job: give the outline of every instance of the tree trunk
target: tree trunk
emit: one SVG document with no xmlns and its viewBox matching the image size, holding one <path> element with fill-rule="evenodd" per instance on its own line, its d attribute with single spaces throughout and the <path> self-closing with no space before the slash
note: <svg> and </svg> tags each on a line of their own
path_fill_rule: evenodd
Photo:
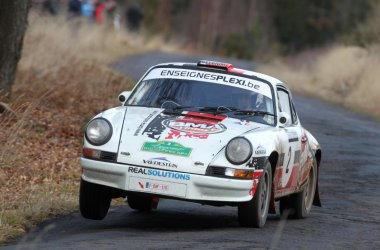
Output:
<svg viewBox="0 0 380 250">
<path fill-rule="evenodd" d="M 17 65 L 21 55 L 23 40 L 26 29 L 28 12 L 30 7 L 30 0 L 0 0 L 0 91 L 3 90 L 10 93 L 15 76 Z"/>
</svg>

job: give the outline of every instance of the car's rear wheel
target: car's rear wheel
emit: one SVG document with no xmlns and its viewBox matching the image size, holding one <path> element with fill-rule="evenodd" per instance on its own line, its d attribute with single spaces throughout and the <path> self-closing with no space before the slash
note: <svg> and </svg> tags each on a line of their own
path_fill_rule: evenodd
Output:
<svg viewBox="0 0 380 250">
<path fill-rule="evenodd" d="M 280 203 L 280 213 L 282 217 L 287 217 L 291 218 L 296 219 L 306 218 L 310 213 L 314 198 L 317 184 L 317 166 L 315 158 L 314 159 L 313 164 L 309 172 L 308 179 L 303 191 L 289 196 L 287 197 L 281 198 Z"/>
<path fill-rule="evenodd" d="M 102 220 L 107 214 L 110 206 L 111 198 L 109 188 L 104 186 L 84 181 L 85 180 L 81 179 L 80 188 L 79 203 L 80 211 L 83 217 L 89 219 L 98 220 Z"/>
<path fill-rule="evenodd" d="M 264 168 L 263 174 L 260 178 L 259 183 L 253 198 L 250 201 L 239 204 L 238 209 L 238 217 L 240 225 L 246 227 L 254 227 L 259 228 L 264 226 L 268 215 L 270 200 L 272 189 L 272 173 L 271 166 L 269 162 L 267 162 Z"/>
<path fill-rule="evenodd" d="M 141 211 L 151 211 L 153 207 L 153 197 L 149 196 L 141 195 L 133 193 L 131 193 L 127 195 L 127 202 L 130 208 Z"/>
</svg>

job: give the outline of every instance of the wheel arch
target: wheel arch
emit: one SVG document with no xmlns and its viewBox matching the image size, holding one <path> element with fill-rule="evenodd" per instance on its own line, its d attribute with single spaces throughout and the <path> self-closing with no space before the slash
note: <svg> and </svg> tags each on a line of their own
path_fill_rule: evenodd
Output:
<svg viewBox="0 0 380 250">
<path fill-rule="evenodd" d="M 277 164 L 279 157 L 279 155 L 277 151 L 272 151 L 268 158 L 269 163 L 270 161 L 272 172 L 272 180 L 274 179 L 274 175 Z"/>
<path fill-rule="evenodd" d="M 269 163 L 270 162 L 272 173 L 272 189 L 270 201 L 269 208 L 269 213 L 274 214 L 276 213 L 275 205 L 274 194 L 275 193 L 273 179 L 274 181 L 275 172 L 279 157 L 279 155 L 277 151 L 272 151 L 268 158 Z"/>
<path fill-rule="evenodd" d="M 321 149 L 317 149 L 315 153 L 315 157 L 317 164 L 317 181 L 315 193 L 313 203 L 313 205 L 321 207 L 322 206 L 319 194 L 319 169 L 320 167 L 322 154 Z"/>
</svg>

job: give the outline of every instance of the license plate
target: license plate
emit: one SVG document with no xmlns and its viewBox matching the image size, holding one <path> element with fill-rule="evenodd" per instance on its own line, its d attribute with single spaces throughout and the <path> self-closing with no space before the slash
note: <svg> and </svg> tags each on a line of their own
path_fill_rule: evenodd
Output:
<svg viewBox="0 0 380 250">
<path fill-rule="evenodd" d="M 162 181 L 155 180 L 143 178 L 133 177 L 129 177 L 128 189 L 132 191 L 136 191 L 166 195 L 180 197 L 186 197 L 186 192 L 187 188 L 186 184 Z"/>
</svg>

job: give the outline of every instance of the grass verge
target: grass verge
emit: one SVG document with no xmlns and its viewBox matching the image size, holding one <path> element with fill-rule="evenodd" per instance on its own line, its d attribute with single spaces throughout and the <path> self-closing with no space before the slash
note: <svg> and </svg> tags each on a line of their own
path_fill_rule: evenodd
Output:
<svg viewBox="0 0 380 250">
<path fill-rule="evenodd" d="M 108 63 L 130 54 L 154 48 L 157 44 L 143 44 L 141 38 L 121 32 L 117 33 L 104 27 L 89 26 L 82 23 L 68 23 L 63 20 L 49 19 L 30 13 L 30 26 L 25 38 L 23 56 L 20 61 L 11 99 L 7 98 L 0 93 L 0 102 L 6 103 L 7 107 L 0 117 L 0 244 L 22 233 L 41 221 L 78 208 L 78 192 L 80 173 L 79 157 L 81 153 L 83 127 L 90 118 L 100 111 L 119 104 L 116 95 L 122 91 L 130 88 L 134 85 L 130 80 L 107 67 Z"/>
</svg>

